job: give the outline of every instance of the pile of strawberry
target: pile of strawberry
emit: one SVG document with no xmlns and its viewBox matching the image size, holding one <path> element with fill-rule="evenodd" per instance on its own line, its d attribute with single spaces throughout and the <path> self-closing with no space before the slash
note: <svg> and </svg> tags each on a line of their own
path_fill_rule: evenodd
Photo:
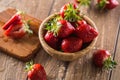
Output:
<svg viewBox="0 0 120 80">
<path fill-rule="evenodd" d="M 48 45 L 57 50 L 60 50 L 64 52 L 75 52 L 81 50 L 84 46 L 86 44 L 90 43 L 93 39 L 97 37 L 98 33 L 92 26 L 91 28 L 91 25 L 87 23 L 88 22 L 84 20 L 83 16 L 80 16 L 80 10 L 76 7 L 78 6 L 72 3 L 67 3 L 69 4 L 65 4 L 61 9 L 58 15 L 57 14 L 54 18 L 50 19 L 45 25 L 46 27 L 45 29 L 47 30 L 45 36 L 44 34 L 44 38 Z"/>
</svg>

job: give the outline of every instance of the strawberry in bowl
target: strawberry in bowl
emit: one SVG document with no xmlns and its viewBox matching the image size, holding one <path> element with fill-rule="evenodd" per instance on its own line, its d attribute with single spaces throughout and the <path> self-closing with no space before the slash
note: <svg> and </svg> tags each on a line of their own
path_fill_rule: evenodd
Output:
<svg viewBox="0 0 120 80">
<path fill-rule="evenodd" d="M 49 17 L 44 20 L 40 26 L 39 31 L 39 37 L 41 44 L 46 52 L 52 56 L 58 59 L 65 61 L 72 61 L 79 58 L 80 57 L 85 54 L 92 49 L 92 48 L 95 44 L 97 39 L 98 33 L 96 26 L 92 20 L 86 16 L 85 15 L 81 15 L 80 11 L 75 4 L 71 3 L 67 3 L 61 8 L 60 12 L 50 15 Z"/>
</svg>

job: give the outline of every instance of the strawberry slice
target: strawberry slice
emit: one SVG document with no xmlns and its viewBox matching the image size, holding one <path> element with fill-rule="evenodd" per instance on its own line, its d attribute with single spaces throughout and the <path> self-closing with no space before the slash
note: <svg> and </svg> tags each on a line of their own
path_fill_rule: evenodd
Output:
<svg viewBox="0 0 120 80">
<path fill-rule="evenodd" d="M 21 22 L 16 24 L 11 24 L 9 28 L 8 26 L 8 28 L 4 33 L 5 35 L 10 37 L 14 39 L 19 39 L 23 37 L 26 33 L 24 29 L 23 28 L 23 24 Z"/>
<path fill-rule="evenodd" d="M 77 37 L 66 37 L 68 38 L 64 38 L 61 45 L 61 49 L 65 52 L 75 52 L 80 50 L 82 46 L 82 39 L 81 39 Z"/>
<path fill-rule="evenodd" d="M 98 0 L 98 4 L 97 2 L 98 8 L 103 9 L 109 9 L 109 10 L 113 9 L 119 5 L 119 2 L 116 0 Z"/>
<path fill-rule="evenodd" d="M 92 41 L 93 39 L 97 37 L 98 33 L 95 29 L 88 24 L 87 25 L 86 21 L 82 20 L 83 21 L 78 21 L 78 27 L 76 29 L 75 34 L 84 41 L 83 42 L 83 43 L 87 43 Z"/>
<path fill-rule="evenodd" d="M 21 19 L 21 18 L 19 14 L 16 14 L 14 15 L 4 24 L 2 28 L 5 30 L 7 30 L 10 25 L 20 21 Z"/>
<path fill-rule="evenodd" d="M 111 59 L 111 54 L 106 50 L 101 50 L 103 49 L 99 50 L 98 49 L 95 53 L 94 51 L 93 58 L 93 62 L 97 67 L 102 68 L 111 69 L 115 67 L 117 63 Z"/>
<path fill-rule="evenodd" d="M 52 48 L 57 49 L 58 49 L 58 41 L 59 41 L 57 37 L 54 36 L 53 32 L 49 32 L 49 31 L 45 34 L 44 38 L 48 45 L 50 45 Z"/>
<path fill-rule="evenodd" d="M 75 29 L 68 21 L 64 20 L 61 20 L 57 22 L 59 28 L 57 34 L 58 37 L 60 38 L 64 38 L 68 36 L 74 32 L 75 30 Z"/>
</svg>

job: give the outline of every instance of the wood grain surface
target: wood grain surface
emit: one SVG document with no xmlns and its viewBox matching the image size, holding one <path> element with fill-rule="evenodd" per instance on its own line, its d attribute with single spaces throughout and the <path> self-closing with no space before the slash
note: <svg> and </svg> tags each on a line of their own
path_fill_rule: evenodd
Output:
<svg viewBox="0 0 120 80">
<path fill-rule="evenodd" d="M 81 7 L 81 10 L 95 22 L 97 26 L 99 33 L 98 39 L 96 44 L 94 48 L 89 54 L 82 57 L 77 60 L 70 62 L 65 62 L 58 60 L 55 59 L 50 56 L 42 49 L 41 47 L 39 51 L 33 59 L 35 63 L 40 63 L 44 66 L 47 73 L 47 76 L 48 80 L 120 80 L 120 75 L 119 77 L 120 71 L 120 48 L 120 36 L 119 34 L 120 30 L 118 25 L 120 16 L 120 6 L 110 11 L 106 11 L 102 12 L 96 9 L 95 5 L 97 0 L 91 0 L 92 2 L 90 6 L 91 7 Z M 73 2 L 73 0 L 0 0 L 0 11 L 1 11 L 9 7 L 17 8 L 18 9 L 22 10 L 36 18 L 41 19 L 39 20 L 44 20 L 46 17 L 55 12 L 58 12 L 62 6 L 66 3 L 71 2 Z M 26 77 L 27 73 L 24 69 L 25 63 L 16 59 L 13 58 L 7 55 L 2 52 L 0 52 L 0 80 L 26 80 Z M 112 55 L 114 60 L 115 59 L 116 60 L 118 64 L 116 68 L 110 71 L 101 70 L 95 67 L 94 66 L 92 63 L 92 55 L 95 50 L 97 50 L 98 49 L 107 49 Z M 118 0 L 119 1 L 120 3 L 120 0 Z"/>
</svg>

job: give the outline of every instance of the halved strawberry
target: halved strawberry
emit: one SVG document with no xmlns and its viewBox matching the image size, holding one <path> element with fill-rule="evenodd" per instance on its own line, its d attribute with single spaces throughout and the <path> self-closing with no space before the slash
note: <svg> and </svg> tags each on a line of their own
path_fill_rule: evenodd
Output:
<svg viewBox="0 0 120 80">
<path fill-rule="evenodd" d="M 120 3 L 116 0 L 98 0 L 98 3 L 97 4 L 100 9 L 109 9 L 110 10 L 118 6 L 119 4 Z"/>
<path fill-rule="evenodd" d="M 18 14 L 13 15 L 5 24 L 4 24 L 2 28 L 5 30 L 7 30 L 10 25 L 20 21 L 21 20 L 21 16 Z"/>
<path fill-rule="evenodd" d="M 55 49 L 58 49 L 58 43 L 59 39 L 58 38 L 54 36 L 53 32 L 48 32 L 50 31 L 46 32 L 45 36 L 44 37 L 44 38 L 48 45 Z"/>
<path fill-rule="evenodd" d="M 115 67 L 117 63 L 111 59 L 111 54 L 106 50 L 101 50 L 103 49 L 99 50 L 98 49 L 95 53 L 94 51 L 93 58 L 93 63 L 98 67 L 102 68 L 102 67 L 107 69 L 111 69 Z"/>
<path fill-rule="evenodd" d="M 82 46 L 82 39 L 81 39 L 77 37 L 66 37 L 68 38 L 64 38 L 61 45 L 61 49 L 65 52 L 75 52 L 80 50 Z"/>
<path fill-rule="evenodd" d="M 10 37 L 14 39 L 19 39 L 23 37 L 26 33 L 23 27 L 23 24 L 21 23 L 14 23 L 16 24 L 11 24 L 9 28 L 8 26 L 8 28 L 4 33 L 5 35 Z"/>
<path fill-rule="evenodd" d="M 78 27 L 76 27 L 76 29 L 75 33 L 78 37 L 82 39 L 84 43 L 90 42 L 95 38 L 97 37 L 98 33 L 95 29 L 88 24 L 87 25 L 86 21 L 82 20 L 83 21 L 78 21 Z"/>
</svg>

